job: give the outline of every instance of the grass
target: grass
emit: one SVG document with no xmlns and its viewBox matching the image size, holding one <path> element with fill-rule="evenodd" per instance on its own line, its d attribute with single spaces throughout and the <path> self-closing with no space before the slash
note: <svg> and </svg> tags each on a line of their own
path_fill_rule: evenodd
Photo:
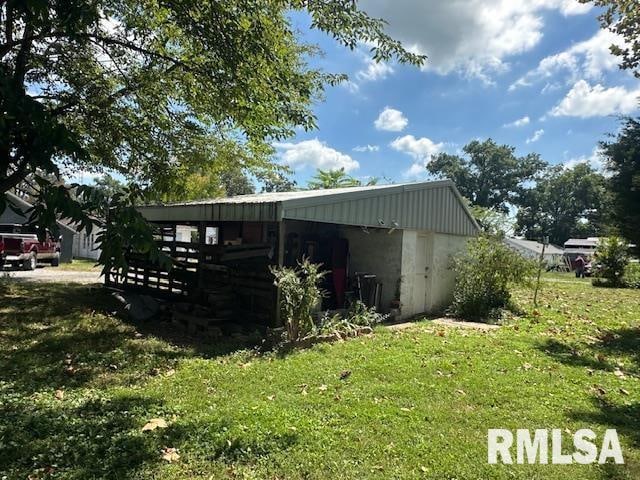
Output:
<svg viewBox="0 0 640 480">
<path fill-rule="evenodd" d="M 2 283 L 0 297 L 0 478 L 119 478 L 150 479 L 269 478 L 276 479 L 375 478 L 540 479 L 545 478 L 640 479 L 640 290 L 595 289 L 587 282 L 557 275 L 545 278 L 537 311 L 529 304 L 530 292 L 519 292 L 517 299 L 530 315 L 512 320 L 498 331 L 484 332 L 448 329 L 425 322 L 407 330 L 393 332 L 380 327 L 373 336 L 281 355 L 275 353 L 261 355 L 229 345 L 186 344 L 166 329 L 154 331 L 150 325 L 128 325 L 109 312 L 113 307 L 106 292 L 81 285 Z M 605 428 L 618 429 L 626 465 L 487 465 L 486 429 L 499 428 L 560 428 L 569 432 L 590 427 L 602 437 Z M 169 427 L 145 432 L 141 429 L 152 417 L 165 419 Z M 180 458 L 170 463 L 161 457 L 164 448 L 175 448 Z"/>
<path fill-rule="evenodd" d="M 96 261 L 89 259 L 76 258 L 70 263 L 60 263 L 57 268 L 61 270 L 78 271 L 100 271 L 101 266 L 96 266 Z"/>
</svg>

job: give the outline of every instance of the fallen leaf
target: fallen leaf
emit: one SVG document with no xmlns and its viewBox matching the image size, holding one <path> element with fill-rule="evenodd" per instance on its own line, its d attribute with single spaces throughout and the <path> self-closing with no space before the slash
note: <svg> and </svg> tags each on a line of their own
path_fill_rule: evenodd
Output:
<svg viewBox="0 0 640 480">
<path fill-rule="evenodd" d="M 406 407 L 401 407 L 400 410 L 406 412 L 411 412 L 411 409 Z"/>
<path fill-rule="evenodd" d="M 275 395 L 270 395 L 268 397 L 267 395 L 267 399 L 270 401 L 273 401 L 275 399 Z"/>
<path fill-rule="evenodd" d="M 150 420 L 142 427 L 142 431 L 152 431 L 158 428 L 167 428 L 168 426 L 165 420 L 161 418 L 154 418 Z"/>
<path fill-rule="evenodd" d="M 176 373 L 175 369 L 171 368 L 172 369 L 167 370 L 165 374 L 167 376 L 172 376 Z"/>
<path fill-rule="evenodd" d="M 422 472 L 427 473 L 428 471 L 427 467 L 423 466 L 420 467 L 420 468 Z"/>
<path fill-rule="evenodd" d="M 466 395 L 466 394 L 462 389 L 458 389 L 457 391 L 456 389 L 456 393 L 460 394 L 461 395 Z"/>
<path fill-rule="evenodd" d="M 64 398 L 64 391 L 59 389 L 55 391 L 55 398 L 58 400 L 63 400 Z"/>
<path fill-rule="evenodd" d="M 162 456 L 161 454 L 162 459 L 170 463 L 172 463 L 179 460 L 180 456 L 177 452 L 177 450 L 178 449 L 166 447 L 162 449 Z"/>
<path fill-rule="evenodd" d="M 621 394 L 625 395 L 626 396 L 630 395 L 629 394 L 629 392 L 623 388 L 620 388 L 619 390 Z"/>
<path fill-rule="evenodd" d="M 328 387 L 326 384 L 323 384 L 318 387 L 318 390 L 322 391 L 326 391 Z"/>
<path fill-rule="evenodd" d="M 527 370 L 531 369 L 532 367 L 532 365 L 528 363 L 524 363 L 523 366 L 524 369 Z"/>
<path fill-rule="evenodd" d="M 621 379 L 625 379 L 626 377 L 624 373 L 619 369 L 617 369 L 613 371 L 614 375 Z"/>
<path fill-rule="evenodd" d="M 343 380 L 347 378 L 351 375 L 352 372 L 349 370 L 345 370 L 341 372 L 339 377 L 342 381 Z"/>
</svg>

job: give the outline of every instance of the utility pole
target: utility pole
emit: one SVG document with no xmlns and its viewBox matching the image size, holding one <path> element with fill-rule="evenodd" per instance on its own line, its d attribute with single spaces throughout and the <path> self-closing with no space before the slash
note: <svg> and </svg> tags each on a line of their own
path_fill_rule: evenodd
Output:
<svg viewBox="0 0 640 480">
<path fill-rule="evenodd" d="M 549 241 L 549 237 L 544 235 L 543 240 L 543 244 L 542 249 L 539 260 L 538 267 L 537 278 L 534 295 L 534 307 L 538 307 L 537 298 L 539 289 L 542 267 L 544 260 L 544 255 L 546 247 Z"/>
</svg>

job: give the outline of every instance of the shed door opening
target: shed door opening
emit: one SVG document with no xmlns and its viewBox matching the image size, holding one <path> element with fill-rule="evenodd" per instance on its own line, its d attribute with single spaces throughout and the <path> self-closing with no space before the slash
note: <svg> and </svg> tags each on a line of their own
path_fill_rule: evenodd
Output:
<svg viewBox="0 0 640 480">
<path fill-rule="evenodd" d="M 426 312 L 430 309 L 429 300 L 429 281 L 431 265 L 432 251 L 431 253 L 432 246 L 431 237 L 424 235 L 418 235 L 417 239 L 416 248 L 415 276 L 413 293 L 414 297 L 413 302 L 416 313 Z"/>
</svg>

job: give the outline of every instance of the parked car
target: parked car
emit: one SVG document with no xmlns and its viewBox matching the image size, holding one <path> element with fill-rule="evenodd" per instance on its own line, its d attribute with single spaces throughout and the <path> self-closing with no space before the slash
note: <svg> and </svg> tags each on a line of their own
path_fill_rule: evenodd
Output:
<svg viewBox="0 0 640 480">
<path fill-rule="evenodd" d="M 10 265 L 27 270 L 34 270 L 39 261 L 50 262 L 52 266 L 58 266 L 60 259 L 60 239 L 55 239 L 48 230 L 40 230 L 31 226 L 16 224 L 0 224 L 0 268 L 6 265 Z"/>
</svg>

